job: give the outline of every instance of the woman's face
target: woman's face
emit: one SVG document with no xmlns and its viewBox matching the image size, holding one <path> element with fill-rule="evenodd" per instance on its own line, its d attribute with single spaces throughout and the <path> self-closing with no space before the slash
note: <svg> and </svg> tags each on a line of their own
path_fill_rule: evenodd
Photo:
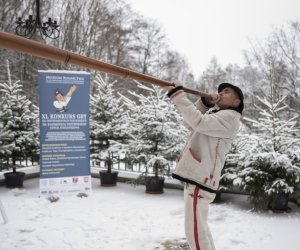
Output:
<svg viewBox="0 0 300 250">
<path fill-rule="evenodd" d="M 218 93 L 220 97 L 220 99 L 217 103 L 217 104 L 220 108 L 237 107 L 239 106 L 240 102 L 240 100 L 238 96 L 234 90 L 232 88 L 228 87 L 226 88 L 225 88 L 220 92 Z"/>
</svg>

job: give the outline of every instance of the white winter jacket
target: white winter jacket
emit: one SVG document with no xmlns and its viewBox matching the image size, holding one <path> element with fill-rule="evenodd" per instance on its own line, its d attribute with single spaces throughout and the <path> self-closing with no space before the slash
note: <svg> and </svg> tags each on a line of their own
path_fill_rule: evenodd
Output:
<svg viewBox="0 0 300 250">
<path fill-rule="evenodd" d="M 174 172 L 173 177 L 182 181 L 196 185 L 209 192 L 216 192 L 218 188 L 222 169 L 225 162 L 225 156 L 230 149 L 233 141 L 239 131 L 241 114 L 235 110 L 229 109 L 220 110 L 214 113 L 207 113 L 209 108 L 202 103 L 201 99 L 194 104 L 189 100 L 183 90 L 179 89 L 180 90 L 168 92 L 170 97 L 183 117 L 185 122 L 192 128 L 192 132 L 179 158 Z"/>
</svg>

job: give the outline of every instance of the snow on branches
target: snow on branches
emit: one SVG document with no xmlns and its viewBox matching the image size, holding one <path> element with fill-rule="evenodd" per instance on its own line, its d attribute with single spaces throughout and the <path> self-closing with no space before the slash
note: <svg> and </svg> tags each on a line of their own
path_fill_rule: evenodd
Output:
<svg viewBox="0 0 300 250">
<path fill-rule="evenodd" d="M 127 130 L 128 132 L 126 117 L 126 112 L 119 97 L 115 95 L 113 85 L 114 87 L 114 82 L 110 83 L 107 79 L 103 79 L 101 75 L 97 75 L 94 82 L 96 89 L 95 94 L 90 95 L 90 126 L 91 148 L 91 158 L 95 160 L 104 161 L 109 165 L 113 160 L 113 153 L 121 153 L 124 146 L 123 144 L 127 136 Z"/>
<path fill-rule="evenodd" d="M 239 186 L 248 193 L 250 194 L 250 199 L 256 208 L 266 207 L 275 196 L 279 194 L 293 194 L 294 188 L 300 180 L 300 163 L 299 159 L 300 145 L 300 140 L 295 136 L 298 129 L 295 129 L 297 116 L 289 118 L 282 111 L 289 108 L 284 103 L 285 97 L 274 103 L 265 98 L 258 98 L 263 107 L 257 107 L 260 117 L 256 120 L 245 118 L 244 119 L 252 124 L 252 128 L 253 134 L 249 134 L 239 135 L 237 139 L 234 143 L 233 151 L 228 156 L 224 176 L 224 180 L 231 180 L 234 185 Z"/>
<path fill-rule="evenodd" d="M 183 145 L 187 130 L 183 125 L 183 121 L 177 112 L 174 106 L 169 100 L 165 92 L 158 86 L 147 87 L 138 83 L 138 88 L 143 89 L 146 94 L 137 94 L 134 92 L 129 92 L 137 101 L 133 101 L 123 96 L 122 97 L 125 105 L 129 111 L 128 116 L 130 138 L 128 142 L 128 147 L 130 154 L 131 160 L 142 162 L 146 167 L 146 172 L 151 168 L 153 169 L 156 176 L 166 174 L 172 165 L 180 151 Z"/>
<path fill-rule="evenodd" d="M 0 136 L 1 138 L 0 153 L 8 154 L 12 159 L 12 163 L 15 164 L 15 161 L 24 157 L 32 156 L 37 153 L 38 143 L 38 109 L 26 96 L 22 94 L 22 84 L 18 81 L 13 82 L 10 73 L 9 63 L 7 62 L 8 81 L 0 84 L 1 99 L 0 106 Z"/>
</svg>

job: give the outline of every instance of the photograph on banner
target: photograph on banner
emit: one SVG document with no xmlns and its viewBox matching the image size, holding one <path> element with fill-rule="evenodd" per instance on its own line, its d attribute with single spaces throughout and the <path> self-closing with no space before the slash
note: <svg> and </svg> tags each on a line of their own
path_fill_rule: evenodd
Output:
<svg viewBox="0 0 300 250">
<path fill-rule="evenodd" d="M 40 196 L 76 194 L 82 192 L 91 192 L 89 138 L 89 98 L 90 76 L 89 72 L 75 71 L 47 71 L 38 71 L 39 93 L 40 121 Z"/>
</svg>

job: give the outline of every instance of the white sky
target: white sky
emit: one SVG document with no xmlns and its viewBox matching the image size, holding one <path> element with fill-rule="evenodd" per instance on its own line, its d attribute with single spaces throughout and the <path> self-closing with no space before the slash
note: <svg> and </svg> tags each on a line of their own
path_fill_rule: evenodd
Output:
<svg viewBox="0 0 300 250">
<path fill-rule="evenodd" d="M 242 51 L 250 48 L 249 39 L 258 39 L 263 40 L 272 30 L 273 26 L 282 25 L 291 20 L 300 19 L 300 0 L 127 0 L 131 5 L 133 10 L 148 18 L 155 19 L 160 24 L 167 35 L 171 48 L 181 53 L 187 59 L 192 70 L 196 77 L 200 76 L 207 66 L 213 56 L 216 56 L 220 64 L 224 66 L 230 63 L 236 63 L 243 66 L 244 60 Z"/>
</svg>

